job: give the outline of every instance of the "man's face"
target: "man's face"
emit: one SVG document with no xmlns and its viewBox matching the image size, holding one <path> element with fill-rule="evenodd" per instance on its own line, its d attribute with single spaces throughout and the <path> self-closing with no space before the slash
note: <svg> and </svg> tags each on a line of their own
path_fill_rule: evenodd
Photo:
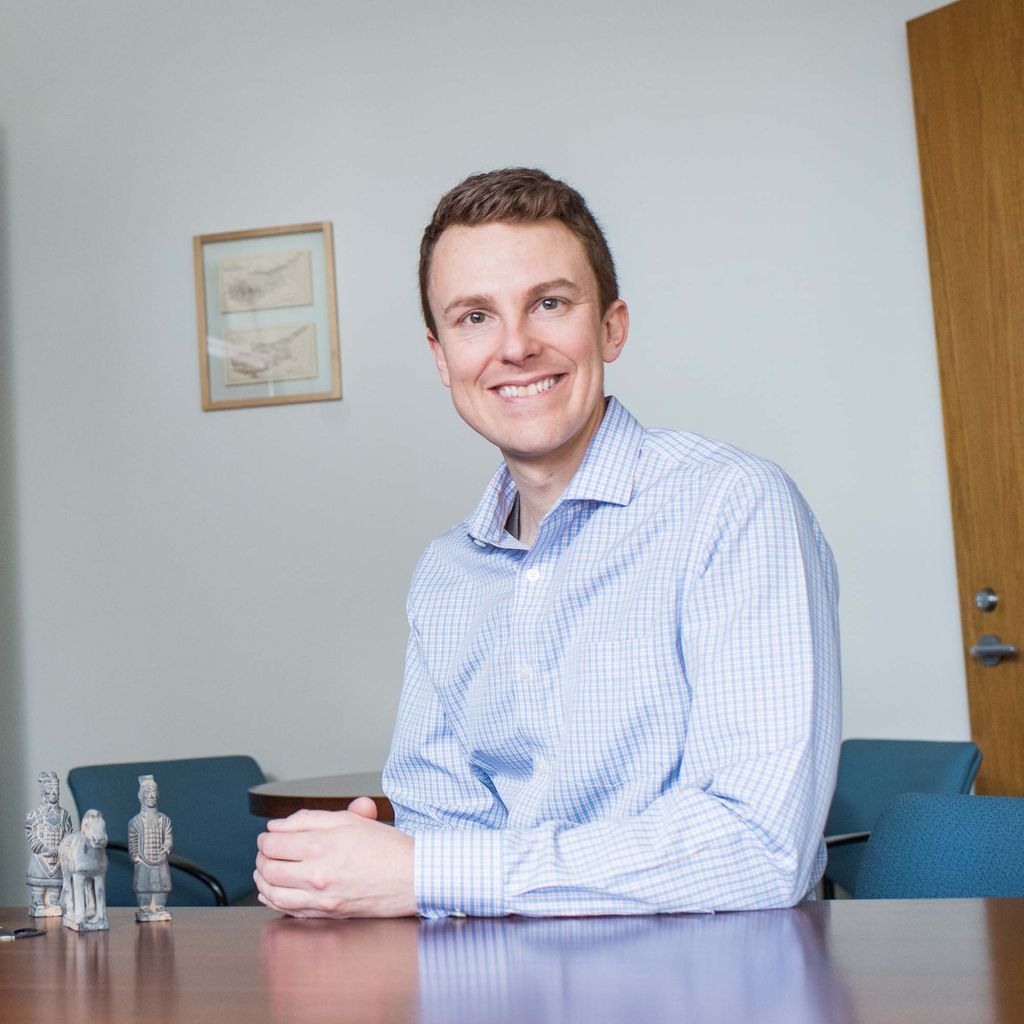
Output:
<svg viewBox="0 0 1024 1024">
<path fill-rule="evenodd" d="M 143 806 L 149 808 L 153 808 L 157 806 L 158 798 L 158 788 L 153 785 L 147 785 L 140 790 L 140 800 Z"/>
<path fill-rule="evenodd" d="M 509 462 L 546 464 L 553 468 L 581 457 L 603 414 L 603 365 L 616 359 L 626 338 L 629 317 L 624 303 L 617 299 L 607 311 L 601 310 L 596 279 L 580 240 L 561 222 L 549 220 L 528 224 L 493 223 L 445 229 L 434 250 L 427 293 L 438 330 L 427 334 L 443 383 L 451 389 L 453 403 L 465 422 L 498 447 Z"/>
<path fill-rule="evenodd" d="M 56 780 L 48 779 L 41 784 L 42 794 L 45 802 L 49 804 L 54 805 L 59 802 L 59 784 Z"/>
</svg>

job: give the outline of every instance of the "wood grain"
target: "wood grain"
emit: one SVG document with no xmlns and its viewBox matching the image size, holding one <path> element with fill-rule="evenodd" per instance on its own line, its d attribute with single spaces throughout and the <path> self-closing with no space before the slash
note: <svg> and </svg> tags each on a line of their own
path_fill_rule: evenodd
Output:
<svg viewBox="0 0 1024 1024">
<path fill-rule="evenodd" d="M 958 569 L 958 586 L 965 653 L 985 633 L 1024 648 L 1024 142 L 1024 5 L 1018 0 L 962 0 L 907 23 Z M 971 731 L 984 756 L 976 787 L 979 793 L 1024 796 L 1024 657 L 1008 659 L 992 669 L 966 656 Z M 977 611 L 972 598 L 982 587 L 992 587 L 1001 599 L 994 613 Z"/>
</svg>

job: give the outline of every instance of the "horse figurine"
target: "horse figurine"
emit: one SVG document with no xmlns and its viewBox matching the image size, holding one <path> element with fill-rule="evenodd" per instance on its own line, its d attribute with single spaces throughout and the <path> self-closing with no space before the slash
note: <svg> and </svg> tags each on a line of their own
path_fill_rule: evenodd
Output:
<svg viewBox="0 0 1024 1024">
<path fill-rule="evenodd" d="M 105 822 L 100 812 L 91 808 L 82 818 L 80 832 L 70 832 L 60 843 L 58 853 L 63 879 L 60 901 L 64 910 L 63 925 L 77 931 L 104 930 L 109 928 L 106 910 L 105 879 L 107 867 L 106 845 L 108 840 Z"/>
</svg>

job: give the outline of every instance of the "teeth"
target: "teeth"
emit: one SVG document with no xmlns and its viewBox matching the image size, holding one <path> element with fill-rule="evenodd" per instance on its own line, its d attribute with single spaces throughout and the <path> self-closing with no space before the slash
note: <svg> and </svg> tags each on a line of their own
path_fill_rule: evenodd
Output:
<svg viewBox="0 0 1024 1024">
<path fill-rule="evenodd" d="M 556 381 L 557 377 L 550 377 L 541 381 L 535 382 L 525 386 L 504 386 L 498 389 L 499 396 L 508 398 L 533 396 L 546 391 L 553 387 Z"/>
</svg>

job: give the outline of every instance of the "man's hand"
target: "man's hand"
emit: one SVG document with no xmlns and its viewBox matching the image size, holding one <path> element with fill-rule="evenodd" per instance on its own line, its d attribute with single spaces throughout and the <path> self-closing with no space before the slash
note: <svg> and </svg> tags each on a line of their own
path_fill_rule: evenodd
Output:
<svg viewBox="0 0 1024 1024">
<path fill-rule="evenodd" d="M 416 914 L 413 878 L 413 839 L 392 827 L 376 822 L 376 807 L 370 798 L 357 798 L 344 812 L 301 810 L 285 819 L 268 821 L 268 831 L 259 836 L 255 878 L 260 901 L 272 909 L 296 917 L 396 917 Z"/>
</svg>

